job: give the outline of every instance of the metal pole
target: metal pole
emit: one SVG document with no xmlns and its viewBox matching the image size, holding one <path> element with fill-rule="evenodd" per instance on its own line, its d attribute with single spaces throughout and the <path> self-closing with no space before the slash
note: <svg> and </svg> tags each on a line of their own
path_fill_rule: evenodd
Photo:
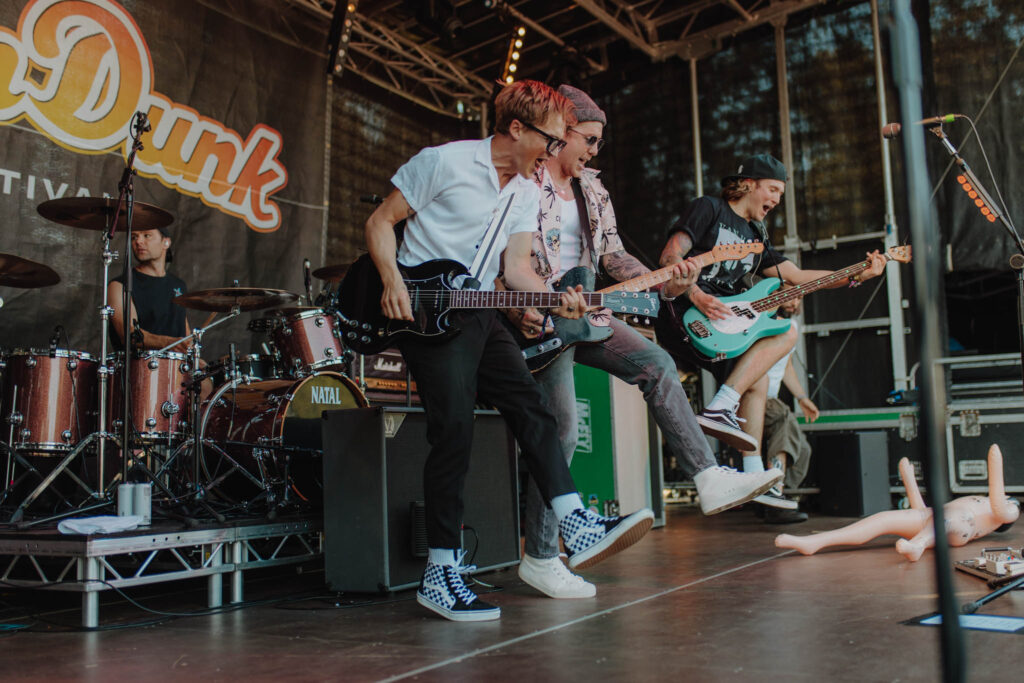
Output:
<svg viewBox="0 0 1024 683">
<path fill-rule="evenodd" d="M 223 602 L 223 574 L 218 571 L 208 576 L 208 608 L 216 608 L 222 606 Z M 208 546 L 210 553 L 210 568 L 215 570 L 220 568 L 223 564 L 223 557 L 226 546 L 226 543 L 215 543 Z"/>
<path fill-rule="evenodd" d="M 788 90 L 788 72 L 785 47 L 785 28 L 786 16 L 773 23 L 776 55 L 777 84 L 779 103 L 780 133 L 783 162 L 789 174 L 787 189 L 788 198 L 785 211 L 786 233 L 783 251 L 797 266 L 801 266 L 801 257 L 800 242 L 797 229 L 795 194 L 793 190 L 793 151 L 790 121 L 791 115 Z M 794 364 L 794 368 L 802 384 L 810 389 L 806 370 L 808 366 L 805 334 L 801 332 L 798 336 L 795 352 L 798 362 Z M 802 307 L 796 318 L 798 329 L 803 331 L 804 315 Z"/>
<path fill-rule="evenodd" d="M 889 318 L 890 342 L 894 389 L 905 390 L 908 386 L 905 330 L 900 265 L 891 261 L 887 266 L 886 282 Z M 881 155 L 883 184 L 885 200 L 885 237 L 884 244 L 887 249 L 899 244 L 898 230 L 895 217 L 893 183 L 889 144 L 888 140 L 882 137 Z M 878 0 L 871 0 L 872 34 L 879 122 L 879 129 L 888 123 L 885 81 L 882 59 L 878 12 Z"/>
<path fill-rule="evenodd" d="M 690 82 L 691 110 L 692 136 L 693 140 L 693 153 L 695 188 L 695 196 L 699 197 L 703 195 L 703 176 L 701 142 L 701 130 L 699 116 L 698 98 L 697 63 L 696 57 L 689 60 Z"/>
<path fill-rule="evenodd" d="M 933 223 L 930 200 L 931 188 L 924 149 L 924 129 L 920 126 L 907 126 L 902 138 L 906 172 L 908 207 L 914 253 L 914 280 L 918 300 L 915 309 L 915 321 L 920 339 L 921 380 L 920 407 L 921 426 L 919 443 L 921 460 L 927 464 L 926 472 L 933 513 L 935 570 L 939 607 L 942 614 L 941 649 L 944 682 L 959 682 L 965 679 L 966 661 L 952 581 L 951 558 L 946 534 L 943 505 L 946 501 L 947 464 L 945 446 L 945 387 L 936 361 L 940 357 L 939 302 L 941 275 L 939 247 L 941 241 Z M 922 74 L 918 31 L 908 0 L 894 0 L 892 7 L 892 28 L 890 32 L 894 78 L 899 91 L 901 110 L 904 120 L 911 121 L 922 119 L 921 102 Z"/>
</svg>

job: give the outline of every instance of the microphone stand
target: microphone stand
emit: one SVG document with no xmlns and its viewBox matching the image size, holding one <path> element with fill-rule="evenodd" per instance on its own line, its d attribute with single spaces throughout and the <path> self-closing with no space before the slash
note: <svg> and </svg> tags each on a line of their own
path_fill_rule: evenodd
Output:
<svg viewBox="0 0 1024 683">
<path fill-rule="evenodd" d="M 983 185 L 945 133 L 941 123 L 929 129 L 942 143 L 944 147 L 953 159 L 960 171 L 990 210 L 992 215 L 1002 224 L 1018 249 L 1018 253 L 1012 255 L 1009 260 L 1010 266 L 1016 273 L 1017 287 L 1018 340 L 1021 358 L 1022 387 L 1024 387 L 1024 242 L 1008 218 L 994 201 Z"/>
<path fill-rule="evenodd" d="M 132 297 L 133 269 L 132 262 L 132 225 L 134 201 L 134 162 L 137 152 L 143 148 L 141 140 L 142 134 L 152 129 L 144 112 L 137 111 L 130 126 L 133 130 L 132 137 L 132 144 L 119 185 L 119 194 L 106 239 L 109 243 L 115 233 L 119 216 L 123 205 L 126 217 L 125 226 L 126 240 L 123 285 L 122 308 L 122 330 L 124 358 L 124 369 L 122 377 L 122 407 L 121 444 L 122 456 L 121 483 L 127 483 L 129 468 L 129 461 L 135 459 L 131 449 L 131 432 L 134 426 L 131 419 L 131 377 L 131 333 L 130 316 Z M 99 471 L 102 478 L 104 466 L 102 445 L 101 441 L 100 452 Z"/>
</svg>

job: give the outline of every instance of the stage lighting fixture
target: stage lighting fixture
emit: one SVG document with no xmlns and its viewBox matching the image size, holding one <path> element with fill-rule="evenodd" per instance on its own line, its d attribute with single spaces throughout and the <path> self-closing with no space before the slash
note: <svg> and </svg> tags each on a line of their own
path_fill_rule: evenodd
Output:
<svg viewBox="0 0 1024 683">
<path fill-rule="evenodd" d="M 359 0 L 350 0 L 346 2 L 336 2 L 328 38 L 328 63 L 327 72 L 337 77 L 341 75 L 343 71 L 344 59 L 347 53 L 353 26 L 352 18 L 358 6 Z"/>
<path fill-rule="evenodd" d="M 997 219 L 997 214 L 988 206 L 984 197 L 972 185 L 967 177 L 961 174 L 957 176 L 956 180 L 984 217 L 990 222 L 995 222 Z"/>
<path fill-rule="evenodd" d="M 512 83 L 515 79 L 514 75 L 518 69 L 518 63 L 521 56 L 521 51 L 524 43 L 522 38 L 525 36 L 526 30 L 524 26 L 516 27 L 510 40 L 503 69 L 502 80 L 507 83 Z"/>
</svg>

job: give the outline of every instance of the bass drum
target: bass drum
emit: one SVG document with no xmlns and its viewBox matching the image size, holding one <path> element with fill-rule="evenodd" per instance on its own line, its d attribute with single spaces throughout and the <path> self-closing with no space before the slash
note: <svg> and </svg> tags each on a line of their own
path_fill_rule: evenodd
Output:
<svg viewBox="0 0 1024 683">
<path fill-rule="evenodd" d="M 322 464 L 321 413 L 326 410 L 367 407 L 368 403 L 356 384 L 342 374 L 331 372 L 319 372 L 297 380 L 275 379 L 246 384 L 238 378 L 221 386 L 204 402 L 200 426 L 203 439 L 203 456 L 200 462 L 208 490 L 231 502 L 278 502 L 286 498 L 322 506 Z"/>
</svg>

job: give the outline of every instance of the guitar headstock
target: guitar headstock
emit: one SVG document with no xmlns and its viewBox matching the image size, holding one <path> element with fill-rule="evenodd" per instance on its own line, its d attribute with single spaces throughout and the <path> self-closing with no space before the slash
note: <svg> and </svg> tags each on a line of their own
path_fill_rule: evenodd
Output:
<svg viewBox="0 0 1024 683">
<path fill-rule="evenodd" d="M 763 252 L 764 248 L 764 243 L 757 241 L 717 245 L 710 250 L 716 261 L 733 260 L 740 260 L 751 254 L 757 254 Z"/>
<path fill-rule="evenodd" d="M 911 260 L 911 254 L 912 250 L 911 245 L 903 245 L 889 248 L 886 252 L 886 256 L 889 260 L 893 260 L 902 263 L 909 263 Z"/>
</svg>

